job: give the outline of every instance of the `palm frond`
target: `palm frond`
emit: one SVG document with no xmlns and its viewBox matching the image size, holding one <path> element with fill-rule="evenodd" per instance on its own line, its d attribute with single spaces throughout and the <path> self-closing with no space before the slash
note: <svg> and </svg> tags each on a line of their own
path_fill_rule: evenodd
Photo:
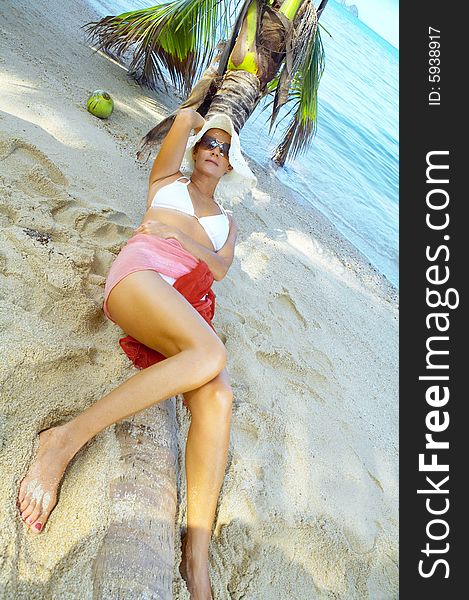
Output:
<svg viewBox="0 0 469 600">
<path fill-rule="evenodd" d="M 290 69 L 286 62 L 275 87 L 275 97 L 269 105 L 273 105 L 270 128 L 271 130 L 281 107 L 292 102 L 292 106 L 282 120 L 294 111 L 294 115 L 282 140 L 274 151 L 273 160 L 279 164 L 284 164 L 287 156 L 293 158 L 300 152 L 305 150 L 316 132 L 317 122 L 317 93 L 325 62 L 323 46 L 317 20 L 317 13 L 311 2 L 307 1 L 300 8 L 294 21 L 289 43 L 293 51 Z"/>
<path fill-rule="evenodd" d="M 240 0 L 174 0 L 155 6 L 124 13 L 117 16 L 108 16 L 97 22 L 86 23 L 83 27 L 97 48 L 121 58 L 132 47 L 135 51 L 129 71 L 139 83 L 155 88 L 158 80 L 164 81 L 163 69 L 167 70 L 174 86 L 187 96 L 196 80 L 213 57 L 218 41 L 229 34 L 230 9 L 233 10 L 233 3 L 238 4 Z"/>
<path fill-rule="evenodd" d="M 309 45 L 293 78 L 289 92 L 289 99 L 293 104 L 286 116 L 295 111 L 293 117 L 283 138 L 280 143 L 275 149 L 272 158 L 278 165 L 283 165 L 287 157 L 293 158 L 299 153 L 304 152 L 315 134 L 317 126 L 317 95 L 319 84 L 325 65 L 324 51 L 319 29 L 316 29 L 313 43 Z"/>
<path fill-rule="evenodd" d="M 286 29 L 285 42 L 285 59 L 278 74 L 279 79 L 275 91 L 269 132 L 271 131 L 280 109 L 289 101 L 290 95 L 289 94 L 293 78 L 307 56 L 310 46 L 314 41 L 315 32 L 317 27 L 317 14 L 311 0 L 305 0 L 298 10 L 293 20 Z"/>
<path fill-rule="evenodd" d="M 319 27 L 325 31 L 329 36 L 332 40 L 333 38 L 333 37 L 331 33 L 329 31 L 322 23 L 318 22 Z"/>
</svg>

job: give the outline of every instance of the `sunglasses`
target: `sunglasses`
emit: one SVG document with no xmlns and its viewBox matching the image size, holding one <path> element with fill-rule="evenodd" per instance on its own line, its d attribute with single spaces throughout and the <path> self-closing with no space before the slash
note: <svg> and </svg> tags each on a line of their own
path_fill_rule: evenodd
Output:
<svg viewBox="0 0 469 600">
<path fill-rule="evenodd" d="M 230 144 L 226 142 L 224 143 L 219 141 L 212 137 L 208 135 L 203 135 L 199 143 L 201 147 L 205 149 L 213 149 L 218 146 L 220 150 L 220 155 L 223 157 L 228 158 L 229 148 L 230 150 Z"/>
</svg>

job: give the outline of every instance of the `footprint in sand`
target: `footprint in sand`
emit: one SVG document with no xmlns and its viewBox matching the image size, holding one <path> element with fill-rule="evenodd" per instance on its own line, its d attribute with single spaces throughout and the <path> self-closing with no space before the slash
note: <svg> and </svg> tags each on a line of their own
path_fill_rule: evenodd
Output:
<svg viewBox="0 0 469 600">
<path fill-rule="evenodd" d="M 287 379 L 286 383 L 291 390 L 303 397 L 307 396 L 307 397 L 311 398 L 320 404 L 327 404 L 326 399 L 322 395 L 317 392 L 317 386 L 308 385 L 304 380 L 300 381 L 293 380 Z"/>
<path fill-rule="evenodd" d="M 90 322 L 99 321 L 104 281 L 115 256 L 134 229 L 130 220 L 125 214 L 105 205 L 92 205 L 78 198 L 71 197 L 68 191 L 68 180 L 54 163 L 42 152 L 32 144 L 18 138 L 0 139 L 0 233 L 6 250 L 0 258 L 0 273 L 22 271 L 22 287 L 30 289 L 31 300 L 24 308 L 50 322 L 55 322 L 53 316 L 62 302 L 66 305 L 72 297 L 80 308 L 76 308 L 82 318 Z"/>
<path fill-rule="evenodd" d="M 255 575 L 261 548 L 257 541 L 253 528 L 239 519 L 235 519 L 222 526 L 218 538 L 218 542 L 211 551 L 211 558 L 213 562 L 214 572 L 224 575 L 220 578 L 225 589 L 216 589 L 217 582 L 213 582 L 214 597 L 247 598 L 246 594 Z"/>
<path fill-rule="evenodd" d="M 0 159 L 3 173 L 8 173 L 15 188 L 19 189 L 29 196 L 39 195 L 48 197 L 63 193 L 63 188 L 68 186 L 68 181 L 59 168 L 40 150 L 35 146 L 19 138 L 0 139 Z"/>
<path fill-rule="evenodd" d="M 305 362 L 309 365 L 312 365 L 320 369 L 324 372 L 328 372 L 332 374 L 334 367 L 333 363 L 330 359 L 325 353 L 320 350 L 316 348 L 311 347 L 307 350 L 305 350 L 304 355 Z"/>
<path fill-rule="evenodd" d="M 310 325 L 298 308 L 295 302 L 288 291 L 284 288 L 282 293 L 278 294 L 273 301 L 269 302 L 269 309 L 276 319 L 283 320 L 287 322 L 291 321 L 291 315 L 305 328 L 306 328 Z M 314 328 L 318 326 L 316 323 L 313 323 Z"/>
<path fill-rule="evenodd" d="M 311 377 L 317 382 L 323 382 L 327 381 L 327 377 L 319 370 L 308 364 L 303 361 L 301 363 L 292 356 L 286 349 L 280 348 L 273 348 L 268 351 L 260 350 L 256 352 L 256 359 L 265 365 L 278 372 L 282 372 L 286 375 L 295 375 L 305 377 Z"/>
<path fill-rule="evenodd" d="M 233 408 L 233 418 L 236 423 L 237 430 L 243 430 L 244 434 L 250 438 L 250 443 L 255 443 L 259 440 L 274 439 L 284 439 L 287 434 L 286 426 L 283 418 L 274 411 L 270 411 L 259 406 L 253 402 L 241 401 Z"/>
<path fill-rule="evenodd" d="M 131 236 L 133 228 L 130 220 L 125 213 L 106 207 L 91 207 L 79 200 L 62 198 L 60 202 L 57 202 L 51 213 L 55 222 L 68 227 L 79 233 L 81 237 L 98 242 L 102 246 L 108 249 L 112 249 L 121 245 L 123 241 Z"/>
</svg>

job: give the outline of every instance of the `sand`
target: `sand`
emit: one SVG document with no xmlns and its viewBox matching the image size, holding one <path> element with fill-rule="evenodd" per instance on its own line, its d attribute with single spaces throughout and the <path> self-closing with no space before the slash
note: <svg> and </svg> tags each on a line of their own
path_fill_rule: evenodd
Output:
<svg viewBox="0 0 469 600">
<path fill-rule="evenodd" d="M 259 182 L 251 197 L 225 204 L 237 220 L 239 232 L 234 262 L 226 278 L 214 284 L 218 304 L 214 325 L 227 346 L 234 401 L 229 457 L 210 552 L 210 572 L 216 599 L 386 600 L 398 598 L 398 312 L 396 292 L 320 214 L 299 204 L 274 175 L 251 163 Z M 118 449 L 113 427 L 99 434 L 75 457 L 64 478 L 59 502 L 43 535 L 33 537 L 16 518 L 15 495 L 35 450 L 36 433 L 47 426 L 68 420 L 135 372 L 116 342 L 123 332 L 104 317 L 101 308 L 105 276 L 113 259 L 144 213 L 149 168 L 134 159 L 139 139 L 179 103 L 178 96 L 145 91 L 129 79 L 123 67 L 90 48 L 79 26 L 98 16 L 83 0 L 70 3 L 16 0 L 4 2 L 0 27 L 0 322 L 1 363 L 0 470 L 0 597 L 5 598 L 92 599 L 91 565 L 109 521 L 108 485 L 118 469 Z M 111 119 L 102 122 L 86 112 L 86 98 L 97 87 L 111 91 L 116 107 Z M 179 451 L 182 461 L 189 414 L 178 399 Z M 190 597 L 175 564 L 174 599 Z M 185 522 L 184 473 L 178 473 L 181 498 L 177 529 Z"/>
</svg>

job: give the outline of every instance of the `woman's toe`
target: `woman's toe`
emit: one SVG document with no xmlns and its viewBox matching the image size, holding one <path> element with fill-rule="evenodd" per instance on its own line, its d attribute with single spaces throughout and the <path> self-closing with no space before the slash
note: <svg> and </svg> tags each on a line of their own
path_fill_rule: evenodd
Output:
<svg viewBox="0 0 469 600">
<path fill-rule="evenodd" d="M 30 526 L 34 524 L 38 519 L 41 515 L 42 511 L 42 507 L 41 503 L 37 503 L 35 507 L 30 516 L 26 519 L 26 523 Z"/>
<path fill-rule="evenodd" d="M 30 518 L 36 517 L 31 525 L 29 525 L 30 529 L 35 533 L 40 533 L 43 529 L 47 522 L 52 512 L 55 507 L 58 499 L 54 496 L 47 495 L 40 504 L 40 510 L 37 516 L 33 513 Z"/>
<path fill-rule="evenodd" d="M 40 515 L 40 516 L 30 527 L 31 531 L 37 534 L 39 533 L 43 530 L 45 523 L 47 519 L 44 515 Z"/>
<path fill-rule="evenodd" d="M 32 497 L 30 486 L 30 482 L 27 477 L 26 477 L 21 480 L 19 491 L 18 494 L 18 501 L 20 505 L 24 504 L 25 501 L 30 501 Z"/>
<path fill-rule="evenodd" d="M 21 513 L 21 517 L 24 521 L 25 520 L 32 514 L 36 506 L 36 501 L 34 498 Z"/>
<path fill-rule="evenodd" d="M 26 510 L 26 509 L 30 504 L 32 501 L 32 499 L 30 495 L 26 496 L 25 496 L 21 503 L 19 505 L 19 512 L 21 513 Z"/>
</svg>

